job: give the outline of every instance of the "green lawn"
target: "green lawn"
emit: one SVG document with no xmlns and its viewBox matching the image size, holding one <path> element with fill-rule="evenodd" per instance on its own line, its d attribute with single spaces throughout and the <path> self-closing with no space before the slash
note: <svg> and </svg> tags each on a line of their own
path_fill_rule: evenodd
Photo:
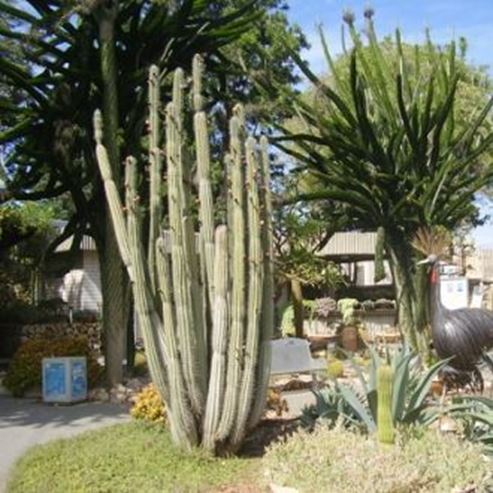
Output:
<svg viewBox="0 0 493 493">
<path fill-rule="evenodd" d="M 198 451 L 188 455 L 174 448 L 168 432 L 158 427 L 137 422 L 133 422 L 83 434 L 73 439 L 55 441 L 46 445 L 35 447 L 18 462 L 8 487 L 8 493 L 57 492 L 69 493 L 128 492 L 141 492 L 146 493 L 176 491 L 180 492 L 215 491 L 221 486 L 252 484 L 252 478 L 259 478 L 259 460 L 234 458 L 228 459 L 214 459 Z"/>
</svg>

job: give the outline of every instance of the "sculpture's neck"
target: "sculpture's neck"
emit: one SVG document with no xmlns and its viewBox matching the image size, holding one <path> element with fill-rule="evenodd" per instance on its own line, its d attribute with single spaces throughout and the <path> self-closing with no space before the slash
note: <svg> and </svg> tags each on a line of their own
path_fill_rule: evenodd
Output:
<svg viewBox="0 0 493 493">
<path fill-rule="evenodd" d="M 438 266 L 433 265 L 430 274 L 430 292 L 429 296 L 431 321 L 432 329 L 434 328 L 435 322 L 442 312 L 443 312 L 444 308 L 441 302 L 440 283 L 440 277 L 439 273 Z"/>
</svg>

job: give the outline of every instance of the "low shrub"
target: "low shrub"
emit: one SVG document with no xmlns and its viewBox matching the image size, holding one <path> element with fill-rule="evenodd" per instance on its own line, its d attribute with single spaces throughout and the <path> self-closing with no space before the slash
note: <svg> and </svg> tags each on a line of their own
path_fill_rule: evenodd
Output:
<svg viewBox="0 0 493 493">
<path fill-rule="evenodd" d="M 55 338 L 37 337 L 28 340 L 22 343 L 14 355 L 2 384 L 15 396 L 22 396 L 29 389 L 41 385 L 42 379 L 42 358 L 51 357 L 85 356 L 87 359 L 87 374 L 89 386 L 93 386 L 100 380 L 103 368 L 98 364 L 96 356 L 89 346 L 87 339 L 83 337 L 71 337 Z"/>
<path fill-rule="evenodd" d="M 134 398 L 134 402 L 130 412 L 135 419 L 148 421 L 155 423 L 166 424 L 167 419 L 165 405 L 162 400 L 160 395 L 154 385 L 152 383 L 147 386 Z"/>
<path fill-rule="evenodd" d="M 397 435 L 397 445 L 381 445 L 375 436 L 367 436 L 337 426 L 336 428 L 317 427 L 313 433 L 299 431 L 283 443 L 276 443 L 268 449 L 263 461 L 269 481 L 277 485 L 295 488 L 305 493 L 325 491 L 334 491 L 335 484 L 338 493 L 351 493 L 359 491 L 384 493 L 397 492 L 401 493 L 467 491 L 487 491 L 491 480 L 492 463 L 482 455 L 479 447 L 460 440 L 456 436 L 442 435 L 437 431 L 413 428 Z"/>
</svg>

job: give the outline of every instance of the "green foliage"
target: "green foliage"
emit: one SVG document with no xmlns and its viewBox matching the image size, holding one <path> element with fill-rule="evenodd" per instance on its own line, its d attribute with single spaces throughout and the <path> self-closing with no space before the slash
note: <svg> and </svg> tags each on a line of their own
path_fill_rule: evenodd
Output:
<svg viewBox="0 0 493 493">
<path fill-rule="evenodd" d="M 164 425 L 167 422 L 165 406 L 161 397 L 153 384 L 150 384 L 140 391 L 134 398 L 132 407 L 130 411 L 131 416 L 138 420 L 143 420 Z"/>
<path fill-rule="evenodd" d="M 283 337 L 294 336 L 296 331 L 295 332 L 294 317 L 294 309 L 292 303 L 291 305 L 286 306 L 282 314 L 280 330 Z M 315 314 L 315 302 L 312 300 L 303 300 L 304 315 L 308 315 L 308 319 L 310 322 Z"/>
<path fill-rule="evenodd" d="M 8 203 L 0 206 L 0 248 L 5 249 L 35 235 L 49 234 L 52 230 L 52 222 L 54 218 L 54 210 L 49 204 L 32 202 L 26 202 L 24 203 Z"/>
<path fill-rule="evenodd" d="M 152 425 L 140 422 L 132 422 L 85 433 L 74 438 L 54 441 L 46 445 L 32 448 L 15 466 L 8 488 L 9 493 L 31 493 L 46 491 L 53 493 L 78 492 L 82 493 L 109 492 L 128 492 L 138 490 L 143 492 L 214 491 L 243 483 L 250 477 L 257 483 L 259 462 L 254 459 L 228 458 L 216 459 L 196 449 L 188 453 L 175 449 L 168 431 L 160 425 Z"/>
<path fill-rule="evenodd" d="M 98 364 L 96 356 L 89 346 L 87 340 L 83 337 L 75 337 L 51 338 L 37 337 L 24 341 L 16 352 L 10 363 L 7 373 L 3 381 L 3 385 L 15 396 L 21 396 L 28 390 L 34 387 L 40 387 L 42 380 L 42 359 L 49 357 L 84 356 L 87 358 L 87 374 L 89 386 L 95 385 L 101 377 L 102 371 L 102 367 Z"/>
<path fill-rule="evenodd" d="M 459 114 L 456 103 L 459 84 L 466 78 L 457 58 L 455 42 L 439 50 L 428 38 L 424 46 L 418 46 L 411 52 L 404 50 L 398 29 L 392 45 L 398 56 L 393 58 L 386 56 L 385 46 L 377 41 L 372 16 L 368 15 L 365 32 L 369 41 L 365 44 L 356 30 L 351 16 L 346 16 L 353 45 L 348 70 L 336 64 L 327 49 L 326 55 L 330 73 L 328 81 L 317 77 L 297 55 L 293 54 L 300 68 L 313 85 L 315 96 L 310 102 L 301 97 L 295 100 L 303 129 L 282 128 L 284 135 L 278 139 L 279 147 L 294 157 L 302 171 L 313 175 L 319 184 L 306 193 L 299 194 L 292 200 L 333 200 L 346 210 L 352 227 L 370 230 L 384 229 L 386 251 L 389 257 L 399 303 L 399 323 L 409 343 L 416 349 L 427 317 L 419 303 L 426 297 L 414 268 L 415 253 L 410 243 L 421 226 L 441 225 L 452 230 L 466 222 L 475 223 L 479 218 L 474 194 L 493 183 L 493 170 L 490 166 L 479 171 L 481 159 L 493 151 L 493 132 L 489 121 L 493 98 L 481 99 L 473 110 Z"/>
<path fill-rule="evenodd" d="M 366 378 L 363 369 L 352 360 L 350 360 L 358 376 L 358 390 L 341 383 L 316 392 L 316 404 L 304 410 L 303 415 L 303 421 L 306 426 L 311 427 L 317 419 L 321 418 L 333 424 L 338 417 L 347 424 L 356 424 L 363 429 L 372 433 L 377 431 L 378 399 L 377 376 L 381 361 L 375 350 L 371 350 L 372 359 Z M 406 345 L 402 350 L 395 352 L 391 360 L 391 365 L 393 373 L 392 388 L 392 403 L 391 416 L 394 424 L 429 424 L 439 417 L 439 410 L 431 405 L 428 399 L 432 381 L 448 360 L 442 361 L 437 363 L 427 370 L 421 371 L 413 367 L 412 360 L 415 356 Z"/>
<path fill-rule="evenodd" d="M 0 206 L 0 307 L 4 315 L 8 315 L 8 320 L 14 319 L 31 319 L 35 309 L 29 306 L 32 302 L 34 275 L 54 233 L 52 223 L 55 216 L 55 209 L 52 204 L 46 202 L 36 203 L 32 202 L 20 203 L 8 202 Z"/>
<path fill-rule="evenodd" d="M 382 447 L 375 436 L 362 436 L 358 433 L 338 427 L 331 429 L 319 427 L 312 433 L 300 431 L 285 441 L 274 444 L 263 458 L 263 463 L 268 475 L 269 482 L 282 486 L 294 488 L 305 493 L 316 493 L 322 491 L 336 491 L 342 493 L 352 493 L 358 491 L 386 493 L 414 493 L 420 491 L 432 493 L 443 493 L 471 488 L 477 491 L 487 491 L 492 479 L 491 461 L 486 461 L 479 447 L 448 435 L 441 435 L 437 431 L 413 429 L 398 434 L 395 447 Z"/>
<path fill-rule="evenodd" d="M 343 276 L 338 266 L 320 256 L 319 252 L 339 226 L 339 222 L 334 218 L 329 221 L 325 208 L 317 204 L 313 204 L 301 206 L 290 204 L 274 208 L 274 248 L 276 255 L 276 274 L 280 281 L 293 280 L 298 281 L 303 285 L 315 286 L 319 285 L 331 288 L 335 288 L 343 284 Z M 274 185 L 279 195 L 290 195 L 299 188 L 299 176 L 294 175 L 287 170 L 283 170 L 278 176 Z"/>
<path fill-rule="evenodd" d="M 357 299 L 349 298 L 343 298 L 337 301 L 337 310 L 341 313 L 342 317 L 343 323 L 347 325 L 353 325 L 359 323 L 355 313 L 356 309 L 359 305 L 359 301 Z"/>
<path fill-rule="evenodd" d="M 452 404 L 445 411 L 459 423 L 461 428 L 461 433 L 464 438 L 482 446 L 485 453 L 493 457 L 493 399 L 485 397 L 473 396 L 455 397 Z"/>
</svg>

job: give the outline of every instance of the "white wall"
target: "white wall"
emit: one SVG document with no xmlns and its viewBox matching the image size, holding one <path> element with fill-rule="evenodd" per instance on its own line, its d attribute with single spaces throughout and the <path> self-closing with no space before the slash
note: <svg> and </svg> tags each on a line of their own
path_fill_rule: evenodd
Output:
<svg viewBox="0 0 493 493">
<path fill-rule="evenodd" d="M 96 311 L 100 312 L 102 308 L 101 279 L 100 276 L 98 256 L 96 251 L 86 251 L 83 252 L 83 270 L 84 274 L 82 279 L 81 286 L 80 307 L 77 309 Z"/>
<path fill-rule="evenodd" d="M 79 268 L 73 269 L 68 272 L 61 278 L 50 278 L 46 280 L 44 296 L 45 299 L 60 298 L 66 302 L 75 310 L 87 310 L 100 312 L 102 308 L 101 284 L 99 268 L 99 263 L 96 251 L 92 250 L 85 250 L 82 254 L 82 264 Z"/>
</svg>

